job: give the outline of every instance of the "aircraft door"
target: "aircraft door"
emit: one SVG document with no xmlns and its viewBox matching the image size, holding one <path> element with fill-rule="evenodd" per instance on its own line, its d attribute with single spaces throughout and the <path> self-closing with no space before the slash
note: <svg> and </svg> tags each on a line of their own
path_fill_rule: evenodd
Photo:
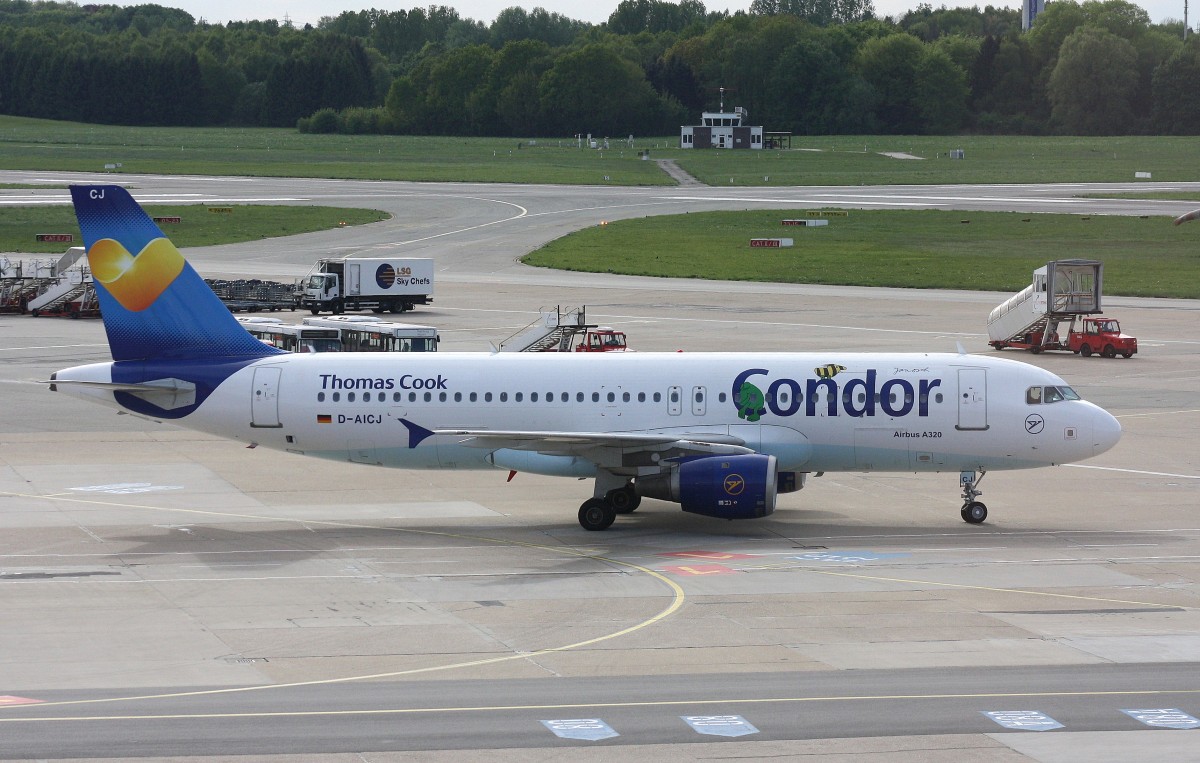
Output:
<svg viewBox="0 0 1200 763">
<path fill-rule="evenodd" d="M 958 423 L 956 428 L 960 430 L 988 430 L 986 400 L 986 369 L 958 369 Z"/>
<path fill-rule="evenodd" d="M 704 416 L 706 412 L 706 388 L 702 386 L 698 386 L 692 388 L 692 415 L 699 417 Z"/>
<path fill-rule="evenodd" d="M 251 426 L 259 428 L 277 428 L 282 426 L 279 420 L 278 390 L 281 373 L 281 368 L 274 366 L 255 368 L 252 385 L 252 417 Z"/>
</svg>

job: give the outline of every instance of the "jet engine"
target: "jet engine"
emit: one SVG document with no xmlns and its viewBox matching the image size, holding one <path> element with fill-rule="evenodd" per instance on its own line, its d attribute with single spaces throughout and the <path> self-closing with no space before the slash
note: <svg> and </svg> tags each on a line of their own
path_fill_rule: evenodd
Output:
<svg viewBox="0 0 1200 763">
<path fill-rule="evenodd" d="M 636 482 L 636 491 L 642 496 L 680 503 L 683 511 L 724 519 L 760 518 L 771 514 L 775 510 L 777 491 L 777 462 L 774 456 L 758 454 L 727 456 L 704 456 L 681 461 L 676 467 L 666 474 L 639 478 Z"/>
</svg>

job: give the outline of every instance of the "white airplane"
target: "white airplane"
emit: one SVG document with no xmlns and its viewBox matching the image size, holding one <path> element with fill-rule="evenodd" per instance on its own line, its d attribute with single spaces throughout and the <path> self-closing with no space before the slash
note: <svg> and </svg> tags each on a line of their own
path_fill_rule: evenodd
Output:
<svg viewBox="0 0 1200 763">
<path fill-rule="evenodd" d="M 350 353 L 289 354 L 267 346 L 248 334 L 126 191 L 116 185 L 70 187 L 93 272 L 114 361 L 59 370 L 50 387 L 123 411 L 254 444 L 309 456 L 401 468 L 502 470 L 594 479 L 594 493 L 579 509 L 579 522 L 586 530 L 603 530 L 646 498 L 678 502 L 683 511 L 724 519 L 757 518 L 773 513 L 778 494 L 802 489 L 807 475 L 834 471 L 959 472 L 964 521 L 980 524 L 988 515 L 977 488 L 986 471 L 1046 467 L 1090 458 L 1115 446 L 1122 431 L 1114 416 L 1079 397 L 1058 375 L 1018 361 L 958 354 L 840 353 Z"/>
</svg>

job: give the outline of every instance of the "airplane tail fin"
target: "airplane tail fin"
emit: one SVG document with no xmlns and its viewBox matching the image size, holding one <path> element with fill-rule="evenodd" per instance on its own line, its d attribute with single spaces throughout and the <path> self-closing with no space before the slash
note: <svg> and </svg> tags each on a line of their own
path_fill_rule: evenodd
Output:
<svg viewBox="0 0 1200 763">
<path fill-rule="evenodd" d="M 263 357 L 281 352 L 250 335 L 125 189 L 112 185 L 74 185 L 70 188 L 114 360 L 173 360 Z"/>
</svg>

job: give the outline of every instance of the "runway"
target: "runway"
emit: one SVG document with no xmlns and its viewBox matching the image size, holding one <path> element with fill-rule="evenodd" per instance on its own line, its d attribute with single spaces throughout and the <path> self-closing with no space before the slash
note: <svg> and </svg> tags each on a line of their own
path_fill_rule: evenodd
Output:
<svg viewBox="0 0 1200 763">
<path fill-rule="evenodd" d="M 602 760 L 620 754 L 667 760 L 817 756 L 837 759 L 1036 761 L 1195 759 L 1196 737 L 1163 725 L 1165 718 L 1200 717 L 1200 580 L 1199 305 L 1193 301 L 1111 298 L 1106 309 L 1140 340 L 1134 360 L 1006 353 L 1050 369 L 1121 419 L 1125 434 L 1116 449 L 1078 466 L 988 475 L 983 484 L 990 520 L 977 528 L 959 520 L 957 475 L 828 474 L 812 480 L 767 519 L 734 524 L 681 514 L 673 505 L 651 501 L 604 533 L 585 533 L 574 519 L 591 483 L 504 473 L 403 472 L 299 459 L 113 413 L 27 383 L 68 365 L 108 358 L 99 321 L 0 316 L 0 623 L 0 759 L 262 756 L 262 760 Z M 319 255 L 388 251 L 436 258 L 438 285 L 434 305 L 405 317 L 440 327 L 444 350 L 483 350 L 534 319 L 539 306 L 587 304 L 590 320 L 621 327 L 641 350 L 818 350 L 995 352 L 985 345 L 985 315 L 1007 295 L 647 279 L 539 271 L 517 263 L 519 255 L 572 229 L 629 216 L 761 205 L 934 206 L 1170 216 L 1190 210 L 1190 202 L 1080 199 L 1065 186 L 802 189 L 616 189 L 147 177 L 125 178 L 139 200 L 346 204 L 384 209 L 396 217 L 379 225 L 185 252 L 203 275 L 300 276 Z M 0 204 L 65 201 L 62 173 L 6 173 L 3 182 L 51 181 L 60 188 L 0 191 Z"/>
</svg>

